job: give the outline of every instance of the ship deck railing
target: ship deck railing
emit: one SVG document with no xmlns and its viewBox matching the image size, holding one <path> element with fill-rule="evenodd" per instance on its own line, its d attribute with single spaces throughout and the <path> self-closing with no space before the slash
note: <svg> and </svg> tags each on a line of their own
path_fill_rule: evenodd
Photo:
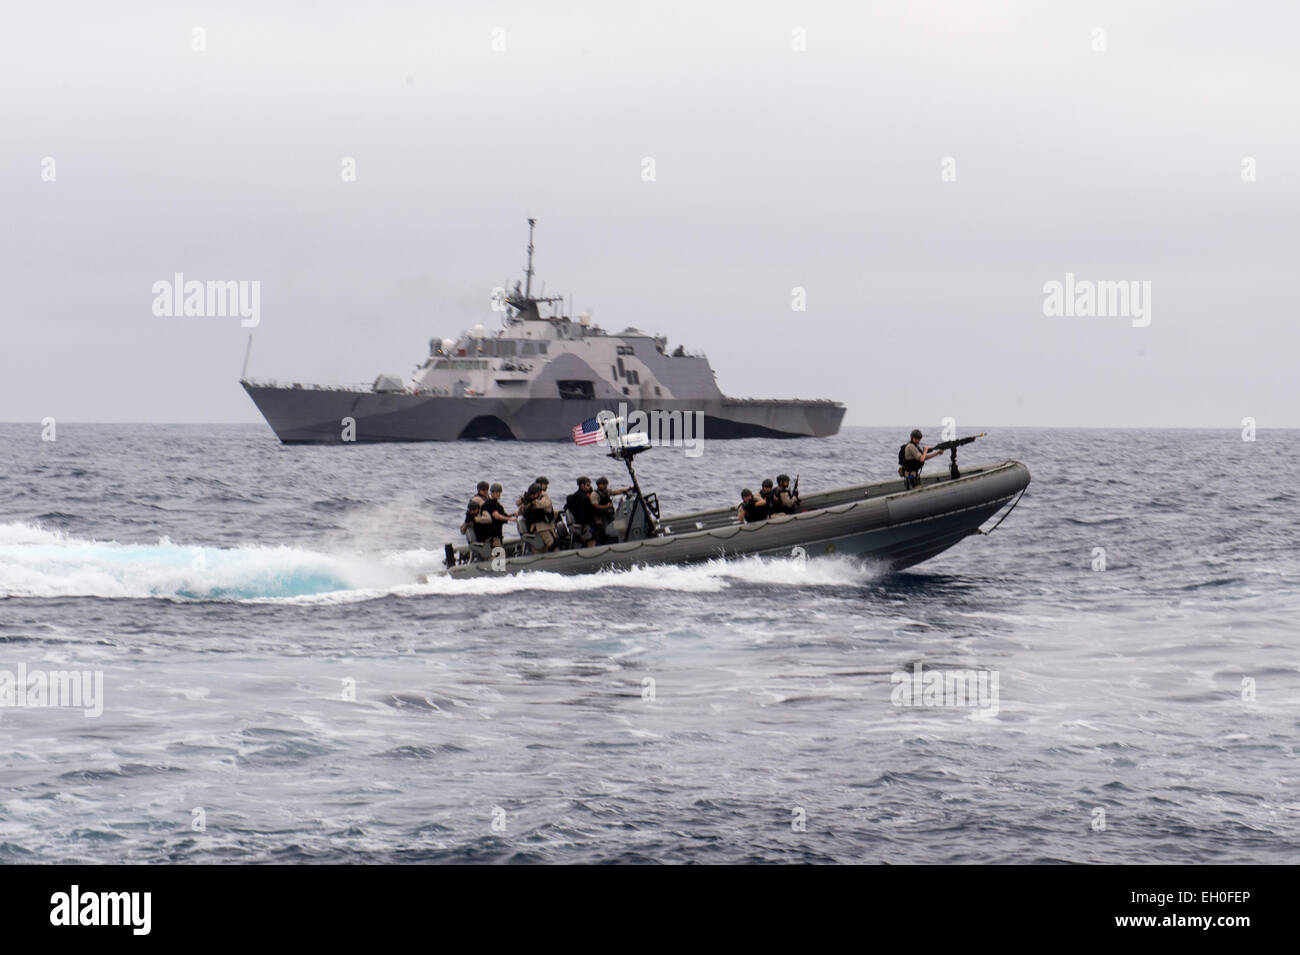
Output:
<svg viewBox="0 0 1300 955">
<path fill-rule="evenodd" d="M 311 383 L 271 379 L 242 378 L 244 383 L 258 387 L 264 387 L 299 390 L 332 391 L 345 391 L 370 390 L 372 384 L 363 382 L 353 384 L 341 383 L 329 384 Z"/>
<path fill-rule="evenodd" d="M 741 398 L 724 395 L 721 400 L 726 404 L 745 405 L 812 405 L 832 407 L 844 406 L 842 402 L 830 399 L 817 398 L 813 399 L 798 398 L 784 399 L 754 398 Z"/>
<path fill-rule="evenodd" d="M 412 388 L 409 384 L 399 391 L 383 392 L 375 392 L 371 383 L 361 382 L 354 384 L 328 384 L 293 382 L 274 379 L 256 379 L 247 377 L 240 380 L 245 384 L 255 387 L 323 392 L 406 395 L 411 396 L 452 397 L 450 389 L 439 386 L 428 388 Z"/>
</svg>

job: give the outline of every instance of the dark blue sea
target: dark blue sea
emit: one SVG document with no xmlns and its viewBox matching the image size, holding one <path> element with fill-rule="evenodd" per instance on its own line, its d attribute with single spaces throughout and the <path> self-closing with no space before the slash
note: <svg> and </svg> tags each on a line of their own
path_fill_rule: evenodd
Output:
<svg viewBox="0 0 1300 955">
<path fill-rule="evenodd" d="M 1300 432 L 1156 431 L 997 429 L 963 452 L 966 462 L 1022 459 L 1034 475 L 1026 496 L 1001 526 L 903 574 L 838 559 L 741 561 L 590 576 L 415 582 L 438 564 L 477 479 L 502 480 L 509 499 L 539 473 L 566 493 L 575 474 L 620 476 L 594 446 L 501 443 L 285 448 L 265 426 L 60 425 L 51 443 L 36 425 L 0 425 L 0 671 L 100 673 L 103 708 L 18 704 L 0 708 L 0 862 L 387 862 L 1295 863 L 1300 860 Z M 808 490 L 890 477 L 907 429 L 848 429 L 831 440 L 707 442 L 699 459 L 661 448 L 640 457 L 640 475 L 669 513 L 731 503 L 742 486 L 787 470 Z M 996 674 L 997 705 L 900 705 L 897 679 L 921 671 Z"/>
</svg>

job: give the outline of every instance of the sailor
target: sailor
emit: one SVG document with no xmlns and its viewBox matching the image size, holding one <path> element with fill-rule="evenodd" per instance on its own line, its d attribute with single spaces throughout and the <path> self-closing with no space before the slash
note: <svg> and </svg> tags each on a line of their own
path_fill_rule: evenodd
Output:
<svg viewBox="0 0 1300 955">
<path fill-rule="evenodd" d="M 597 521 L 597 511 L 592 499 L 593 490 L 590 478 L 584 476 L 577 479 L 577 490 L 566 498 L 565 509 L 570 515 L 575 547 L 587 546 L 594 541 Z"/>
<path fill-rule="evenodd" d="M 471 503 L 477 501 L 480 506 L 489 498 L 489 483 L 486 481 L 480 481 L 477 485 L 475 493 L 471 499 Z"/>
<path fill-rule="evenodd" d="M 538 478 L 536 483 L 540 486 L 543 508 L 547 511 L 549 520 L 553 524 L 556 518 L 556 510 L 549 497 L 549 482 L 547 478 L 543 476 Z"/>
<path fill-rule="evenodd" d="M 766 516 L 770 516 L 774 512 L 775 500 L 776 496 L 772 479 L 764 479 L 761 483 L 760 490 L 758 497 L 762 505 L 766 510 Z"/>
<path fill-rule="evenodd" d="M 540 476 L 534 480 L 533 485 L 537 486 L 544 493 L 547 489 L 549 484 L 548 477 Z M 518 498 L 515 503 L 517 508 L 523 505 L 527 498 L 527 492 Z M 532 486 L 530 484 L 530 491 Z"/>
<path fill-rule="evenodd" d="M 480 513 L 481 506 L 478 498 L 476 497 L 471 499 L 467 506 L 466 512 L 459 531 L 472 541 L 473 537 L 471 533 L 472 528 Z"/>
<path fill-rule="evenodd" d="M 465 534 L 468 544 L 490 544 L 495 526 L 491 514 L 484 510 L 477 502 L 477 498 L 469 503 L 463 524 L 460 531 Z M 474 559 L 474 553 L 471 547 L 470 560 Z"/>
<path fill-rule="evenodd" d="M 493 548 L 503 546 L 503 534 L 504 524 L 514 520 L 514 517 L 509 515 L 505 507 L 501 502 L 502 485 L 498 483 L 493 483 L 490 488 L 490 495 L 481 507 L 481 511 L 486 512 L 493 523 L 493 532 L 490 542 Z"/>
<path fill-rule="evenodd" d="M 742 523 L 751 523 L 766 520 L 768 515 L 766 504 L 761 497 L 756 497 L 749 488 L 744 488 L 741 493 L 742 502 L 737 511 L 738 520 Z"/>
<path fill-rule="evenodd" d="M 770 496 L 765 489 L 764 496 L 768 498 L 770 514 L 793 514 L 799 509 L 800 501 L 798 493 L 791 488 L 789 474 L 780 474 L 777 478 L 777 486 Z"/>
<path fill-rule="evenodd" d="M 516 508 L 515 515 L 521 538 L 524 534 L 531 533 L 531 529 L 529 520 L 530 516 L 534 518 L 540 516 L 535 513 L 534 502 L 541 489 L 534 483 L 529 485 L 516 501 Z"/>
<path fill-rule="evenodd" d="M 595 538 L 597 543 L 607 543 L 610 539 L 607 533 L 607 528 L 614 519 L 616 513 L 616 509 L 611 496 L 625 494 L 632 489 L 626 487 L 610 490 L 608 478 L 602 476 L 596 480 L 595 490 L 590 494 L 596 517 L 595 528 Z"/>
<path fill-rule="evenodd" d="M 899 448 L 899 474 L 905 479 L 905 489 L 911 489 L 919 486 L 921 481 L 920 472 L 925 462 L 932 458 L 941 455 L 942 451 L 929 451 L 928 447 L 921 446 L 922 431 L 915 429 L 911 432 L 910 441 Z"/>
<path fill-rule="evenodd" d="M 522 500 L 518 514 L 523 520 L 526 533 L 537 535 L 541 539 L 541 550 L 548 551 L 554 549 L 556 539 L 553 526 L 554 509 L 549 497 L 538 483 L 531 484 Z"/>
</svg>

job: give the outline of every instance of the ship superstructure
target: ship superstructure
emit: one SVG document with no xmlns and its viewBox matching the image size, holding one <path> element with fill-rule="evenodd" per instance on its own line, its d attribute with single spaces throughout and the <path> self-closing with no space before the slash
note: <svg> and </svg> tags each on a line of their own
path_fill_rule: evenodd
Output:
<svg viewBox="0 0 1300 955">
<path fill-rule="evenodd" d="M 734 399 L 721 393 L 707 357 L 677 347 L 669 351 L 667 338 L 629 327 L 611 334 L 582 314 L 575 319 L 564 313 L 562 298 L 532 295 L 535 220 L 529 219 L 528 258 L 524 281 L 499 292 L 493 306 L 503 313 L 502 327 L 492 333 L 480 323 L 454 339 L 432 339 L 429 354 L 407 381 L 381 374 L 368 389 L 240 381 L 282 441 L 289 443 L 328 443 L 390 441 L 436 441 L 484 438 L 531 440 L 568 439 L 574 425 L 604 410 L 701 413 L 707 439 L 828 436 L 837 432 L 845 410 L 843 404 L 827 400 Z"/>
</svg>

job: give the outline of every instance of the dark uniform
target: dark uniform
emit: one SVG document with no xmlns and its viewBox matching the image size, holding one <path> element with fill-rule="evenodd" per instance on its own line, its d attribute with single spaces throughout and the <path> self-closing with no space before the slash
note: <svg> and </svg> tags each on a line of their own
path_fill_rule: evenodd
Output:
<svg viewBox="0 0 1300 955">
<path fill-rule="evenodd" d="M 742 489 L 741 496 L 742 501 L 737 513 L 740 523 L 751 523 L 766 520 L 768 515 L 768 508 L 762 498 L 756 497 L 750 489 Z"/>
<path fill-rule="evenodd" d="M 495 530 L 491 515 L 478 504 L 476 498 L 470 502 L 466 512 L 465 519 L 461 526 L 461 532 L 465 534 L 469 543 L 489 543 Z"/>
<path fill-rule="evenodd" d="M 769 504 L 769 510 L 771 514 L 793 514 L 799 510 L 800 502 L 798 494 L 791 488 L 789 475 L 782 474 L 777 477 L 777 487 L 770 493 L 764 492 Z"/>
<path fill-rule="evenodd" d="M 511 519 L 500 499 L 503 488 L 500 484 L 492 484 L 490 491 L 490 497 L 483 503 L 481 510 L 489 514 L 493 525 L 493 532 L 491 542 L 492 548 L 503 546 L 503 533 L 504 525 Z"/>
<path fill-rule="evenodd" d="M 592 500 L 593 491 L 590 479 L 586 477 L 580 477 L 577 482 L 579 488 L 566 498 L 565 508 L 569 513 L 573 523 L 572 531 L 575 538 L 575 547 L 590 544 L 594 539 L 597 520 L 596 508 Z"/>
</svg>

